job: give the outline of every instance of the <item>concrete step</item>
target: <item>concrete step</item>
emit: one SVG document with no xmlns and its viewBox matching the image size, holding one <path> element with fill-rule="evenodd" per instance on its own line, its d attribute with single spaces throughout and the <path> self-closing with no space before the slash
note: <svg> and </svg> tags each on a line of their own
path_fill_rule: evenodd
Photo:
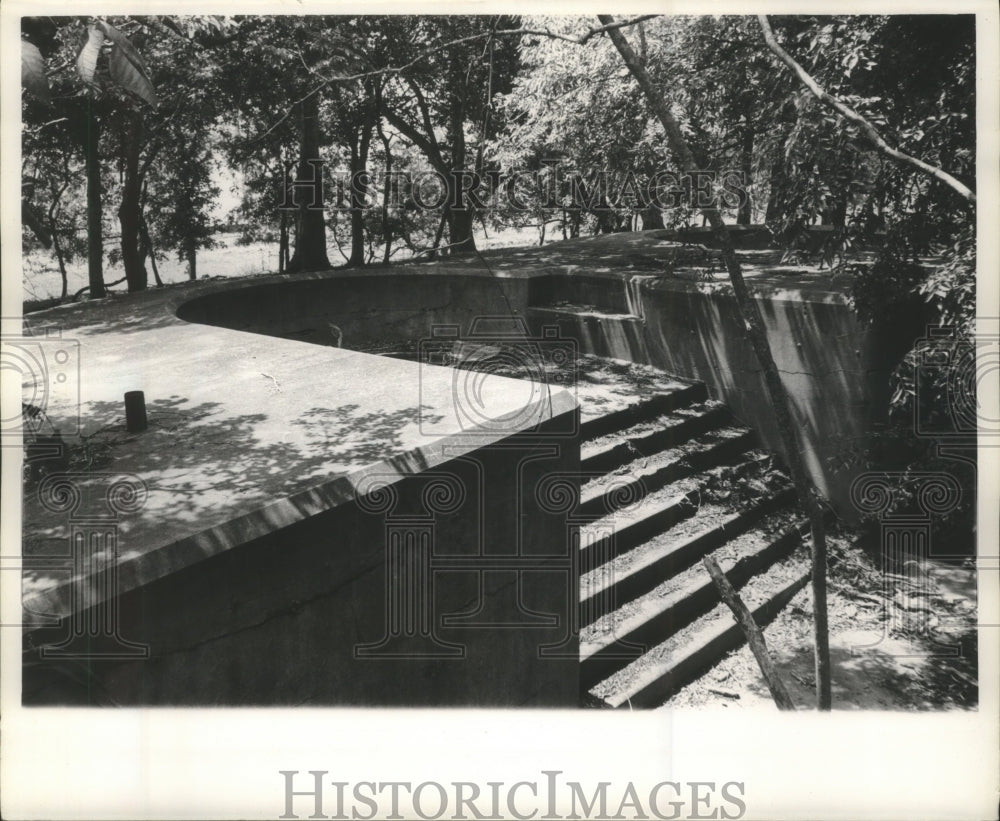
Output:
<svg viewBox="0 0 1000 821">
<path fill-rule="evenodd" d="M 730 464 L 757 444 L 757 435 L 745 429 L 729 427 L 713 431 L 682 443 L 678 443 L 650 458 L 638 458 L 617 472 L 606 474 L 585 482 L 581 490 L 578 512 L 581 516 L 597 518 L 613 512 L 629 502 L 639 499 L 666 486 L 671 483 L 718 465 Z"/>
<path fill-rule="evenodd" d="M 580 385 L 598 396 L 582 425 L 581 472 L 584 478 L 575 514 L 581 522 L 578 561 L 580 577 L 580 660 L 585 703 L 597 705 L 649 704 L 702 669 L 742 635 L 717 629 L 722 615 L 716 588 L 698 561 L 713 553 L 735 586 L 755 590 L 747 602 L 765 616 L 797 592 L 801 567 L 791 581 L 783 567 L 807 530 L 804 522 L 793 522 L 795 493 L 785 476 L 775 472 L 771 455 L 756 450 L 755 433 L 734 424 L 727 407 L 709 400 L 704 384 L 667 383 L 655 376 L 643 384 L 644 398 L 611 389 L 599 378 Z M 630 320 L 628 316 L 562 306 L 548 310 L 587 319 Z"/>
<path fill-rule="evenodd" d="M 741 646 L 745 640 L 743 632 L 725 605 L 720 605 L 686 631 L 656 647 L 608 679 L 591 688 L 591 703 L 598 701 L 608 707 L 653 708 L 661 706 L 681 688 L 705 672 L 726 653 Z M 776 588 L 768 582 L 767 574 L 745 587 L 741 595 L 748 603 L 757 625 L 766 626 L 808 582 L 810 577 L 806 561 L 792 559 L 782 569 L 783 580 Z M 746 591 L 755 583 L 753 599 L 762 601 L 754 608 Z M 761 589 L 770 591 L 762 596 Z"/>
<path fill-rule="evenodd" d="M 667 530 L 679 522 L 697 513 L 699 493 L 696 487 L 686 492 L 675 494 L 661 492 L 644 498 L 640 506 L 642 510 L 622 510 L 580 528 L 580 571 L 582 577 L 596 568 Z"/>
<path fill-rule="evenodd" d="M 626 429 L 639 422 L 698 403 L 703 402 L 707 399 L 707 390 L 704 383 L 697 382 L 665 393 L 658 393 L 645 398 L 636 400 L 610 413 L 586 419 L 581 425 L 581 440 L 586 441 L 607 434 Z"/>
<path fill-rule="evenodd" d="M 728 424 L 731 420 L 731 414 L 725 406 L 714 402 L 707 402 L 638 422 L 626 429 L 591 440 L 581 448 L 581 469 L 585 472 L 609 471 L 631 462 L 638 457 L 651 455 L 684 442 L 713 429 Z"/>
<path fill-rule="evenodd" d="M 528 306 L 540 308 L 557 308 L 573 304 L 590 306 L 610 312 L 629 312 L 627 282 L 620 277 L 587 276 L 578 271 L 570 276 L 563 270 L 550 276 L 540 277 L 533 277 L 529 280 L 528 295 Z"/>
<path fill-rule="evenodd" d="M 716 520 L 708 526 L 699 528 L 697 523 L 701 517 L 695 517 L 698 494 L 697 489 L 682 497 L 685 515 L 676 521 L 688 519 L 683 537 L 667 531 L 660 538 L 652 539 L 630 550 L 617 539 L 593 547 L 587 558 L 595 564 L 583 564 L 584 571 L 581 580 L 581 611 L 596 620 L 620 606 L 649 592 L 662 582 L 750 528 L 765 516 L 791 504 L 795 498 L 794 488 L 787 486 L 741 511 Z M 598 564 L 603 547 L 605 562 Z M 714 520 L 717 511 L 709 509 Z"/>
<path fill-rule="evenodd" d="M 710 610 L 720 602 L 714 583 L 699 563 L 676 577 L 656 587 L 649 593 L 608 614 L 603 621 L 581 632 L 581 676 L 584 687 L 588 688 L 622 668 L 649 648 L 660 643 Z M 714 555 L 737 590 L 754 576 L 790 554 L 801 542 L 808 529 L 808 522 L 801 521 L 771 534 L 769 525 L 778 526 L 785 517 L 777 513 L 752 532 L 729 542 Z"/>
</svg>

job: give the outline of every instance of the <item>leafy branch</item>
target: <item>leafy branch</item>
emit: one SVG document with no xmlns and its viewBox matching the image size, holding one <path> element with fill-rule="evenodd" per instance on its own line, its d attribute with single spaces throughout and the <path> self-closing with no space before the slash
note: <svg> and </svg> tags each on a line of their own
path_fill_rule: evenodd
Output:
<svg viewBox="0 0 1000 821">
<path fill-rule="evenodd" d="M 769 48 L 799 79 L 821 103 L 839 114 L 845 119 L 857 125 L 879 151 L 885 155 L 901 163 L 910 165 L 951 187 L 972 205 L 976 204 L 976 196 L 974 192 L 945 171 L 899 150 L 889 145 L 870 122 L 847 104 L 825 91 L 809 73 L 792 57 L 778 43 L 766 15 L 757 15 L 765 41 Z"/>
<path fill-rule="evenodd" d="M 245 142 L 253 142 L 263 140 L 288 119 L 297 106 L 328 86 L 337 83 L 345 83 L 383 75 L 397 75 L 405 72 L 437 53 L 465 43 L 502 36 L 535 36 L 564 41 L 577 45 L 584 45 L 596 36 L 611 31 L 639 24 L 647 20 L 662 16 L 657 14 L 647 14 L 623 21 L 591 28 L 583 34 L 575 37 L 554 32 L 549 29 L 520 28 L 504 29 L 494 29 L 450 40 L 428 48 L 406 63 L 395 66 L 388 66 L 350 74 L 342 74 L 334 76 L 323 76 L 313 69 L 309 69 L 310 73 L 320 77 L 320 82 L 309 89 L 306 93 L 287 106 L 282 116 L 265 131 L 253 137 L 246 138 Z"/>
</svg>

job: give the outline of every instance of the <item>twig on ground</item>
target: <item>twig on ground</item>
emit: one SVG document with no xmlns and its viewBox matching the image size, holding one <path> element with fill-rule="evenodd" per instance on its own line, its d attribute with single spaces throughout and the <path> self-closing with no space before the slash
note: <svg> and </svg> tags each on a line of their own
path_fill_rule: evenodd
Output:
<svg viewBox="0 0 1000 821">
<path fill-rule="evenodd" d="M 741 695 L 737 692 L 715 687 L 707 687 L 707 691 L 723 697 L 733 699 L 740 699 Z"/>
</svg>

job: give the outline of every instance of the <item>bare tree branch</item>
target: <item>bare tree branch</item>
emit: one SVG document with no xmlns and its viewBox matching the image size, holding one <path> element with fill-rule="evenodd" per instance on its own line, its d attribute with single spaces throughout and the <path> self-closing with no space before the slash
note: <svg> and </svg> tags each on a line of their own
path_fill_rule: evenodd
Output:
<svg viewBox="0 0 1000 821">
<path fill-rule="evenodd" d="M 821 499 L 810 479 L 800 452 L 798 429 L 793 420 L 789 399 L 771 350 L 759 305 L 749 291 L 729 233 L 716 204 L 700 207 L 720 247 L 750 344 L 761 367 L 765 385 L 781 438 L 787 464 L 801 502 L 809 516 L 812 540 L 812 587 L 814 603 L 814 629 L 817 707 L 829 711 L 831 704 L 830 660 L 826 597 L 826 545 L 825 518 Z M 663 126 L 669 147 L 683 173 L 691 175 L 703 167 L 696 159 L 677 121 L 640 59 L 619 29 L 609 27 L 608 34 L 630 72 L 639 85 L 654 114 Z M 610 24 L 615 21 L 608 15 L 598 15 L 602 23 Z"/>
<path fill-rule="evenodd" d="M 732 612 L 737 623 L 741 627 L 764 677 L 770 692 L 779 710 L 795 711 L 795 705 L 777 670 L 767 648 L 766 641 L 760 628 L 756 623 L 751 613 L 723 571 L 714 557 L 710 555 L 703 558 L 702 562 L 716 586 L 723 601 Z"/>
<path fill-rule="evenodd" d="M 890 146 L 867 119 L 843 102 L 824 90 L 809 73 L 788 54 L 777 41 L 766 15 L 757 15 L 765 41 L 769 48 L 825 106 L 833 110 L 849 121 L 857 125 L 879 151 L 898 162 L 910 165 L 951 187 L 972 205 L 976 204 L 976 194 L 965 185 L 943 170 Z"/>
</svg>

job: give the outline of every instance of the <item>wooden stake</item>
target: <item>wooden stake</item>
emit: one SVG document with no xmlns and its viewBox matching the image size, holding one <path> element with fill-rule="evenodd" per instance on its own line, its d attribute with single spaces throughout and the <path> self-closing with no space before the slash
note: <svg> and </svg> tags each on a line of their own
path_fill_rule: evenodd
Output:
<svg viewBox="0 0 1000 821">
<path fill-rule="evenodd" d="M 831 684 L 826 579 L 827 553 L 824 514 L 821 499 L 808 473 L 799 441 L 800 434 L 792 414 L 791 405 L 771 349 L 760 308 L 748 288 L 730 235 L 717 204 L 713 199 L 712 204 L 699 206 L 719 245 L 732 286 L 735 299 L 745 324 L 748 340 L 760 365 L 792 479 L 801 503 L 809 515 L 812 543 L 812 580 L 817 708 L 821 710 L 831 710 Z M 597 15 L 608 35 L 664 128 L 668 145 L 682 171 L 692 176 L 707 165 L 698 163 L 678 122 L 646 69 L 610 15 Z"/>
<path fill-rule="evenodd" d="M 722 599 L 732 611 L 737 622 L 742 628 L 767 684 L 773 698 L 779 710 L 796 710 L 795 705 L 779 676 L 768 651 L 762 632 L 748 609 L 721 569 L 717 561 L 711 556 L 705 556 L 703 563 L 718 589 Z"/>
</svg>

